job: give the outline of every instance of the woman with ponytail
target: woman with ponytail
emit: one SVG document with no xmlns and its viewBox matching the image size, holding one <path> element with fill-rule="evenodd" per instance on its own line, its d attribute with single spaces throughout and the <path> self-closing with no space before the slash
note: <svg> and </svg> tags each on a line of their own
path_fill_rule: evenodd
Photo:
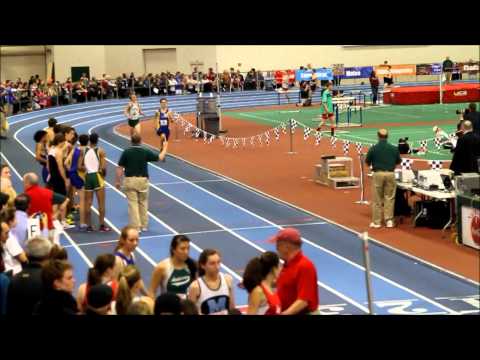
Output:
<svg viewBox="0 0 480 360">
<path fill-rule="evenodd" d="M 190 285 L 197 277 L 197 265 L 195 261 L 189 257 L 190 239 L 184 235 L 177 235 L 172 238 L 170 246 L 170 256 L 159 263 L 155 268 L 153 272 L 149 292 L 149 297 L 156 298 L 157 287 L 161 287 L 161 293 L 176 293 L 181 299 L 186 299 L 187 294 L 187 290 Z"/>
<path fill-rule="evenodd" d="M 77 300 L 78 308 L 83 312 L 85 312 L 87 308 L 87 295 L 91 287 L 100 284 L 107 284 L 112 288 L 113 294 L 113 298 L 115 300 L 118 289 L 118 281 L 114 277 L 115 256 L 112 254 L 102 254 L 97 257 L 93 267 L 88 270 L 87 282 L 80 285 L 77 296 Z"/>
<path fill-rule="evenodd" d="M 115 305 L 113 308 L 115 315 L 126 315 L 131 304 L 138 301 L 142 301 L 148 304 L 153 314 L 154 303 L 153 299 L 147 296 L 141 296 L 144 286 L 139 269 L 133 265 L 128 265 L 122 270 L 120 274 L 118 290 Z"/>
<path fill-rule="evenodd" d="M 249 292 L 247 315 L 275 315 L 280 313 L 280 301 L 278 296 L 272 291 L 279 273 L 279 258 L 277 254 L 272 252 L 266 252 L 261 255 L 252 259 L 247 265 L 243 275 L 243 287 Z"/>
</svg>

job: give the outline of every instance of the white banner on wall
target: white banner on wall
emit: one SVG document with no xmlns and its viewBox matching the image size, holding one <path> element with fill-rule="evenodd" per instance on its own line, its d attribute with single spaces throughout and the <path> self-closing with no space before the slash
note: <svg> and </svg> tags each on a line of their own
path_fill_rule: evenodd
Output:
<svg viewBox="0 0 480 360">
<path fill-rule="evenodd" d="M 462 218 L 462 244 L 478 249 L 480 249 L 480 211 L 471 207 L 466 206 L 462 206 L 462 212 L 461 210 Z"/>
</svg>

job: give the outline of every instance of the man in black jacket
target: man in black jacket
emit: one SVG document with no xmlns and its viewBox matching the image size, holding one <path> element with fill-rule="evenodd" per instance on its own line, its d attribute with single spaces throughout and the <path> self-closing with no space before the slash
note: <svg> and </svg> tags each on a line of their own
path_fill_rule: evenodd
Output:
<svg viewBox="0 0 480 360">
<path fill-rule="evenodd" d="M 43 285 L 41 276 L 42 266 L 48 259 L 53 244 L 47 239 L 40 236 L 36 236 L 27 241 L 26 246 L 26 251 L 29 261 L 23 268 L 21 272 L 14 276 L 10 283 L 7 295 L 7 315 L 32 315 L 34 307 L 41 300 L 43 293 Z"/>
<path fill-rule="evenodd" d="M 470 103 L 469 106 L 469 112 L 463 116 L 464 121 L 465 120 L 469 120 L 472 124 L 473 128 L 473 133 L 474 133 L 478 136 L 480 136 L 480 112 L 476 112 L 476 103 Z"/>
<path fill-rule="evenodd" d="M 480 157 L 480 137 L 472 132 L 472 121 L 467 120 L 462 122 L 463 136 L 459 138 L 456 146 L 450 167 L 450 169 L 454 171 L 455 175 L 459 175 L 463 173 L 479 172 L 478 164 L 478 160 Z"/>
</svg>

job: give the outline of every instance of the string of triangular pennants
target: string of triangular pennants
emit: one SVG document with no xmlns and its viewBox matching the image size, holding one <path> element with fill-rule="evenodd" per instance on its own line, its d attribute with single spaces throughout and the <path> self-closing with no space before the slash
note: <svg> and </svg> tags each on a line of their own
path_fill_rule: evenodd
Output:
<svg viewBox="0 0 480 360">
<path fill-rule="evenodd" d="M 269 146 L 273 137 L 278 142 L 281 136 L 288 134 L 289 122 L 291 122 L 291 133 L 294 134 L 297 127 L 299 126 L 303 127 L 303 137 L 306 142 L 313 134 L 315 147 L 319 145 L 323 136 L 322 132 L 307 126 L 299 122 L 294 119 L 290 119 L 262 133 L 246 137 L 231 137 L 220 135 L 218 138 L 224 147 L 235 149 L 241 147 L 245 147 L 249 145 L 253 147 L 257 144 L 261 146 L 265 145 Z M 218 137 L 213 134 L 207 132 L 195 126 L 185 119 L 180 114 L 175 113 L 173 118 L 184 130 L 185 135 L 190 132 L 197 138 L 203 137 L 205 144 L 210 144 Z M 432 141 L 437 149 L 441 149 L 443 142 L 438 138 L 416 141 L 410 143 L 411 148 L 414 148 L 414 144 L 418 143 L 420 151 L 424 153 L 428 152 L 428 143 Z M 361 154 L 364 150 L 368 150 L 372 144 L 364 144 L 360 142 L 354 142 L 356 153 Z M 343 140 L 343 151 L 345 155 L 349 154 L 352 142 L 349 140 Z M 330 145 L 335 150 L 338 139 L 336 136 L 330 136 Z M 448 139 L 451 140 L 457 136 L 453 133 L 448 135 Z"/>
</svg>

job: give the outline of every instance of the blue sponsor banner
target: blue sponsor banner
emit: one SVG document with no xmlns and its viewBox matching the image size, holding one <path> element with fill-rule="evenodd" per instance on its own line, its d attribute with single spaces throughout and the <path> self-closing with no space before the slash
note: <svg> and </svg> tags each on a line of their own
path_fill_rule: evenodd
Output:
<svg viewBox="0 0 480 360">
<path fill-rule="evenodd" d="M 435 63 L 431 64 L 431 75 L 437 75 L 441 74 L 442 70 L 442 64 L 440 63 Z"/>
<path fill-rule="evenodd" d="M 373 66 L 366 66 L 362 67 L 345 67 L 344 70 L 344 74 L 340 76 L 341 78 L 345 79 L 345 78 L 349 79 L 358 78 L 369 78 L 371 73 L 373 70 Z"/>
<path fill-rule="evenodd" d="M 315 69 L 317 75 L 317 79 L 320 80 L 333 80 L 333 70 L 329 68 L 318 68 L 320 69 Z M 295 77 L 296 81 L 310 81 L 312 77 L 312 71 L 310 70 L 296 70 L 295 73 Z"/>
</svg>

